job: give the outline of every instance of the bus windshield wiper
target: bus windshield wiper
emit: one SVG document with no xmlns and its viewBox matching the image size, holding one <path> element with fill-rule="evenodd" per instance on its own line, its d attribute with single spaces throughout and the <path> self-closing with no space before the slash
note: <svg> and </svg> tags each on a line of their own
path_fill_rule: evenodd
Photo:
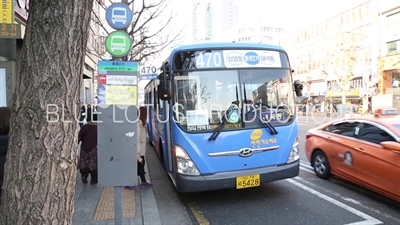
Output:
<svg viewBox="0 0 400 225">
<path fill-rule="evenodd" d="M 275 128 L 265 117 L 265 116 L 262 115 L 262 112 L 260 108 L 260 114 L 262 117 L 261 121 L 270 131 L 272 135 L 274 135 L 278 134 L 278 132 Z"/>
<path fill-rule="evenodd" d="M 238 110 L 239 106 L 239 100 L 238 87 L 236 83 L 236 100 L 232 102 L 230 106 L 226 111 L 222 117 L 222 120 L 217 129 L 214 130 L 212 134 L 209 138 L 208 140 L 211 141 L 215 141 L 221 132 L 225 125 L 227 121 L 226 115 L 232 110 L 234 110 L 236 107 Z"/>
<path fill-rule="evenodd" d="M 267 120 L 266 120 L 265 116 L 262 115 L 262 110 L 260 107 L 259 111 L 261 117 L 262 116 L 261 122 L 269 129 L 271 134 L 273 135 L 278 134 L 278 132 L 272 124 Z M 243 83 L 243 90 L 244 100 L 243 102 L 247 103 L 252 102 L 247 99 L 247 95 L 246 92 L 245 83 Z M 255 103 L 256 102 L 253 102 L 253 106 Z M 243 114 L 244 110 L 242 113 Z"/>
</svg>

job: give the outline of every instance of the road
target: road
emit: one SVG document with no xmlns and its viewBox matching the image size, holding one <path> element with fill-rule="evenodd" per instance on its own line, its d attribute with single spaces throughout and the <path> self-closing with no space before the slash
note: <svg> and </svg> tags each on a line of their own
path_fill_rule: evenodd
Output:
<svg viewBox="0 0 400 225">
<path fill-rule="evenodd" d="M 334 178 L 327 181 L 317 178 L 307 163 L 304 153 L 304 143 L 307 130 L 320 124 L 322 122 L 308 121 L 304 118 L 299 118 L 299 135 L 302 154 L 301 159 L 303 161 L 299 177 L 291 179 L 265 184 L 258 188 L 238 190 L 225 190 L 199 193 L 183 194 L 176 194 L 171 181 L 167 178 L 153 150 L 149 150 L 148 160 L 150 173 L 153 182 L 161 219 L 164 225 L 188 224 L 212 225 L 241 224 L 263 224 L 286 225 L 290 224 L 311 225 L 329 224 L 336 225 L 372 225 L 379 224 L 396 225 L 400 224 L 400 204 L 350 183 Z"/>
</svg>

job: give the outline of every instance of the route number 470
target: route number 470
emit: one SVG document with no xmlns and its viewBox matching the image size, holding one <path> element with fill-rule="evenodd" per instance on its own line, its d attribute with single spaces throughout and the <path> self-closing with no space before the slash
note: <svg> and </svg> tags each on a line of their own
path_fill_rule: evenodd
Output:
<svg viewBox="0 0 400 225">
<path fill-rule="evenodd" d="M 141 67 L 140 73 L 143 74 L 153 74 L 157 73 L 157 68 L 154 66 L 145 66 Z"/>
<path fill-rule="evenodd" d="M 198 53 L 200 54 L 196 56 L 196 67 L 199 68 L 210 68 L 221 67 L 222 65 L 222 57 L 221 52 L 215 51 L 217 52 L 212 52 Z"/>
</svg>

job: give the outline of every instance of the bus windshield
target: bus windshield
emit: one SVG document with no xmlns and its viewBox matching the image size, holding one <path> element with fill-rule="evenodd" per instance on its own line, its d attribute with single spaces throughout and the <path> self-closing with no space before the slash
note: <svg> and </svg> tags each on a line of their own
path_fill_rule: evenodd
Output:
<svg viewBox="0 0 400 225">
<path fill-rule="evenodd" d="M 211 70 L 203 71 L 179 72 L 174 73 L 174 104 L 173 109 L 176 123 L 184 130 L 190 132 L 209 132 L 217 128 L 221 122 L 224 115 L 231 115 L 226 111 L 232 104 L 232 102 L 239 101 L 236 116 L 225 125 L 223 130 L 228 130 L 246 128 L 254 128 L 265 127 L 261 120 L 275 121 L 274 126 L 279 126 L 289 123 L 293 120 L 295 111 L 294 106 L 294 98 L 292 86 L 291 75 L 289 69 L 280 68 L 276 69 L 268 68 L 255 68 L 257 69 Z"/>
</svg>

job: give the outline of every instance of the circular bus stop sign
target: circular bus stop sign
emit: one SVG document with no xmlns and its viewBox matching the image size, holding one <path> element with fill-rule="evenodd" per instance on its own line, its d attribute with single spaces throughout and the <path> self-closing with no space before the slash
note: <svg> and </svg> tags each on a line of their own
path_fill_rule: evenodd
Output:
<svg viewBox="0 0 400 225">
<path fill-rule="evenodd" d="M 107 52 L 111 55 L 115 57 L 123 57 L 129 54 L 131 50 L 132 44 L 131 40 L 129 36 L 126 32 L 120 31 L 114 31 L 107 36 L 105 44 Z"/>
<path fill-rule="evenodd" d="M 120 30 L 125 29 L 129 27 L 132 21 L 132 12 L 128 5 L 127 5 L 123 3 L 114 3 L 107 8 L 106 13 L 106 20 L 109 25 L 114 29 Z"/>
</svg>

